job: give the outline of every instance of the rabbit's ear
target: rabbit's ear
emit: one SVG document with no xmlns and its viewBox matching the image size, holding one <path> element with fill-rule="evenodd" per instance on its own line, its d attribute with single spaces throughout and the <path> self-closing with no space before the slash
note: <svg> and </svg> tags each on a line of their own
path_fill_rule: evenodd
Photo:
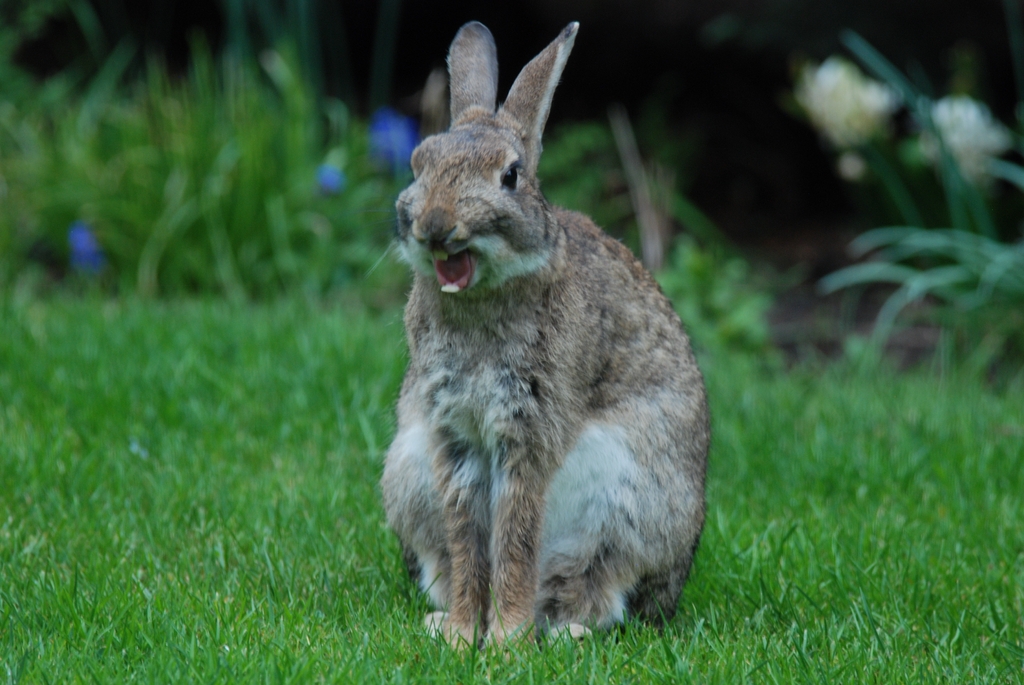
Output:
<svg viewBox="0 0 1024 685">
<path fill-rule="evenodd" d="M 567 26 L 553 42 L 524 67 L 512 86 L 507 99 L 501 109 L 511 116 L 520 127 L 528 158 L 523 162 L 531 173 L 535 173 L 541 150 L 541 137 L 550 109 L 552 97 L 574 43 L 579 24 L 575 21 Z"/>
<path fill-rule="evenodd" d="M 470 108 L 479 107 L 485 109 L 487 114 L 493 114 L 496 107 L 498 72 L 496 48 L 492 33 L 480 22 L 469 22 L 460 28 L 450 47 L 448 61 L 450 80 L 450 116 L 453 126 Z"/>
</svg>

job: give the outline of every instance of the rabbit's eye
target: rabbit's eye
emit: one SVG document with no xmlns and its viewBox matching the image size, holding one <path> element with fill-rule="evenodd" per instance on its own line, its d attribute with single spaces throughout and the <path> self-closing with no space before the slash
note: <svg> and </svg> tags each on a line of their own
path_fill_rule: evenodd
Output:
<svg viewBox="0 0 1024 685">
<path fill-rule="evenodd" d="M 503 187 L 513 190 L 516 188 L 518 177 L 518 165 L 513 165 L 502 175 L 501 183 Z"/>
</svg>

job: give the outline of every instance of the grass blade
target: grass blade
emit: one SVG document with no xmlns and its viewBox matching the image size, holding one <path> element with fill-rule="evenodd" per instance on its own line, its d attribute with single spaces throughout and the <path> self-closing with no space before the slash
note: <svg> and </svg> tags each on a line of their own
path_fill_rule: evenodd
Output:
<svg viewBox="0 0 1024 685">
<path fill-rule="evenodd" d="M 121 80 L 131 63 L 136 53 L 136 47 L 129 38 L 122 40 L 106 60 L 99 72 L 90 84 L 83 101 L 78 118 L 78 128 L 83 135 L 87 135 L 93 131 L 103 111 L 110 103 Z"/>
</svg>

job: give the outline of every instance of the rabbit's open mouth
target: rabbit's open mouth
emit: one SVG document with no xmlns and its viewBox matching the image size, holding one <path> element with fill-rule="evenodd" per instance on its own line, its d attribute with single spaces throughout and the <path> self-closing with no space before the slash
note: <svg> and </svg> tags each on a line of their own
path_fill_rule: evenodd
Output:
<svg viewBox="0 0 1024 685">
<path fill-rule="evenodd" d="M 451 293 L 458 292 L 468 287 L 472 281 L 476 265 L 477 257 L 467 249 L 450 255 L 440 250 L 433 251 L 435 270 L 442 292 Z"/>
</svg>

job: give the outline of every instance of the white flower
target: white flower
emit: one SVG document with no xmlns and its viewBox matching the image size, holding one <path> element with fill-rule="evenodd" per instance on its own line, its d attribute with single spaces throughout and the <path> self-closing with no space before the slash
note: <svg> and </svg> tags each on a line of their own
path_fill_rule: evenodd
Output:
<svg viewBox="0 0 1024 685">
<path fill-rule="evenodd" d="M 976 183 L 985 179 L 989 160 L 1006 152 L 1012 144 L 1011 136 L 1005 127 L 993 117 L 987 106 L 967 96 L 957 95 L 943 98 L 932 104 L 931 118 L 947 149 L 956 162 L 962 174 L 969 180 Z M 923 153 L 935 164 L 939 158 L 939 149 L 933 137 L 925 133 L 921 140 Z"/>
<path fill-rule="evenodd" d="M 857 182 L 863 179 L 867 171 L 867 164 L 863 157 L 855 152 L 847 151 L 841 154 L 836 162 L 836 166 L 839 176 L 845 180 L 853 182 Z"/>
<path fill-rule="evenodd" d="M 892 90 L 883 84 L 868 78 L 852 63 L 834 55 L 817 67 L 808 65 L 801 73 L 795 91 L 796 100 L 806 111 L 813 125 L 837 148 L 849 148 L 860 144 L 886 129 L 889 117 L 899 107 L 899 98 Z"/>
</svg>

